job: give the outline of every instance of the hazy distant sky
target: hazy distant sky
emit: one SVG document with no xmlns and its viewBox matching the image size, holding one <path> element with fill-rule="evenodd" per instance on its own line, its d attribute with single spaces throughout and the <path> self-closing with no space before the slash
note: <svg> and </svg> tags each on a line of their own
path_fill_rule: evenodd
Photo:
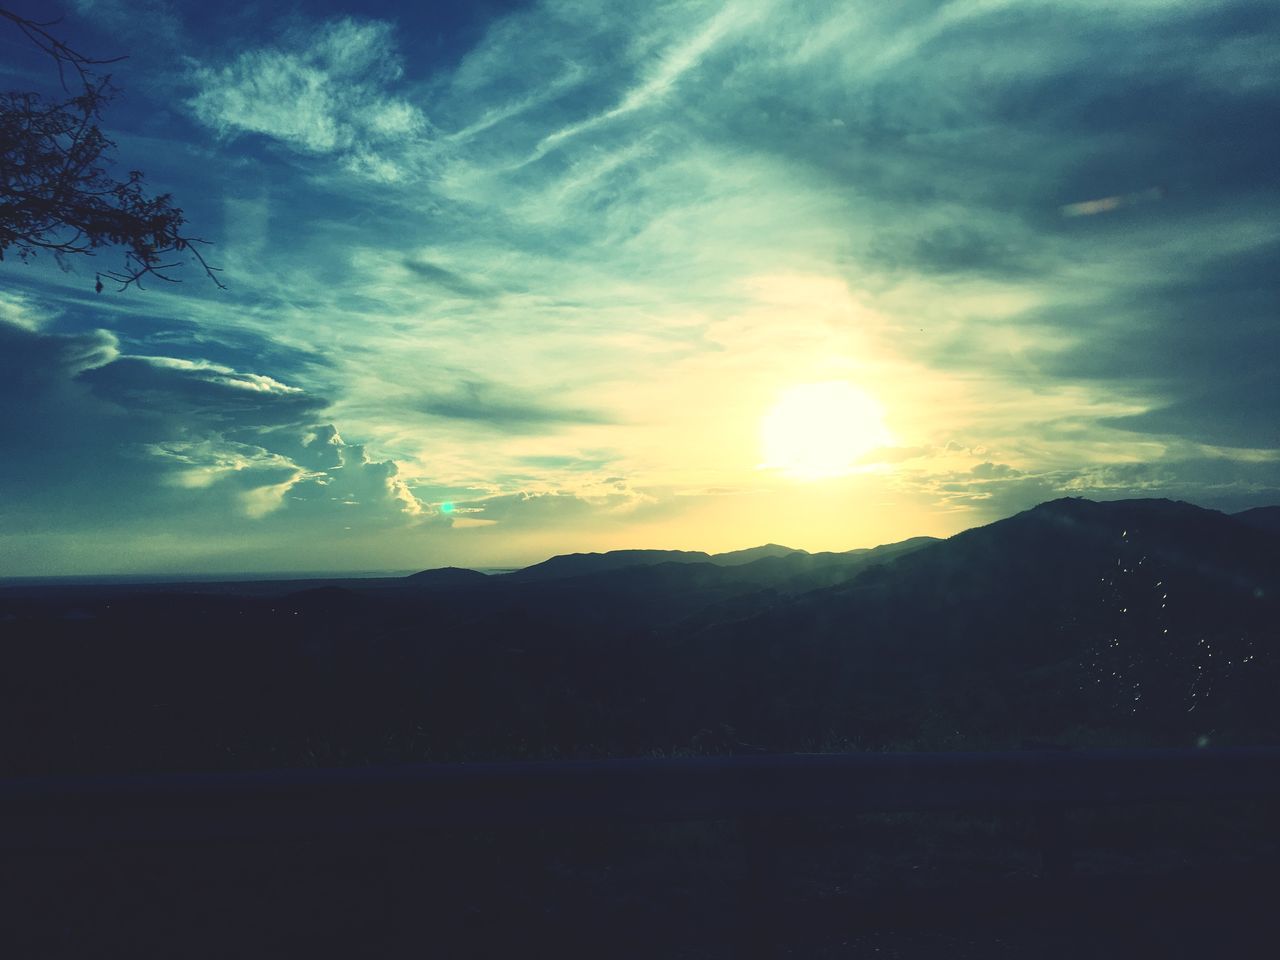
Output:
<svg viewBox="0 0 1280 960">
<path fill-rule="evenodd" d="M 105 115 L 123 171 L 138 166 L 185 211 L 229 289 L 201 281 L 94 295 L 93 270 L 119 260 L 0 264 L 0 576 L 82 572 L 385 569 L 528 563 L 558 552 L 633 547 L 732 549 L 772 540 L 810 549 L 845 549 L 922 534 L 946 535 L 1059 495 L 1176 497 L 1229 511 L 1280 500 L 1280 6 L 1272 2 L 794 0 L 723 2 L 193 3 L 164 0 L 66 0 L 60 31 L 90 54 L 129 57 L 111 69 L 123 95 Z M 56 77 L 8 27 L 0 28 L 0 80 L 9 88 L 56 92 Z M 26 2 L 13 9 L 46 17 L 54 4 Z"/>
</svg>

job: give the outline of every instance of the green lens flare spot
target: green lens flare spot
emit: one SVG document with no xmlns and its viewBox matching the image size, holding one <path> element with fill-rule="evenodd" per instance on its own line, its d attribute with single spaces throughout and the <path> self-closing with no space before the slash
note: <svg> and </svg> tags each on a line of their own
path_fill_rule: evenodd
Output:
<svg viewBox="0 0 1280 960">
<path fill-rule="evenodd" d="M 440 513 L 448 514 L 454 512 L 455 506 L 453 502 L 449 501 L 444 501 L 439 506 Z"/>
</svg>

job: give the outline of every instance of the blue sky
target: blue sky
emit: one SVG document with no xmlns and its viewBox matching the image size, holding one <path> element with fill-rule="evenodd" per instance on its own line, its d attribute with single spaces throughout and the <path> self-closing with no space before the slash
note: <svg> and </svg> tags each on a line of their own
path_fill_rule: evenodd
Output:
<svg viewBox="0 0 1280 960">
<path fill-rule="evenodd" d="M 88 53 L 129 58 L 110 69 L 123 93 L 105 115 L 122 170 L 139 167 L 184 210 L 228 286 L 223 292 L 190 273 L 184 284 L 94 295 L 93 272 L 116 261 L 0 263 L 0 574 L 357 570 L 519 565 L 559 552 L 630 547 L 733 549 L 772 540 L 810 549 L 842 549 L 974 526 L 1056 496 L 1164 496 L 1231 510 L 1280 501 L 1280 163 L 1280 12 L 1274 4 L 1222 2 L 829 2 L 229 4 L 68 0 L 60 30 Z M 8 88 L 56 91 L 55 76 L 11 31 L 0 36 L 0 75 Z M 13 8 L 46 16 L 47 3 Z"/>
</svg>

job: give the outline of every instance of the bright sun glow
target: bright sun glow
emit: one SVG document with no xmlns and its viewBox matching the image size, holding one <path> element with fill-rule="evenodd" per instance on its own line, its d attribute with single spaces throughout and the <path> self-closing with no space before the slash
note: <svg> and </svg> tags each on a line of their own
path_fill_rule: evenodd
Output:
<svg viewBox="0 0 1280 960">
<path fill-rule="evenodd" d="M 884 422 L 884 410 L 880 403 L 864 390 L 844 381 L 831 381 L 796 386 L 784 391 L 761 422 L 762 468 L 780 470 L 784 475 L 799 479 L 816 479 L 845 475 L 856 470 L 861 459 L 872 450 L 892 444 L 893 438 Z"/>
</svg>

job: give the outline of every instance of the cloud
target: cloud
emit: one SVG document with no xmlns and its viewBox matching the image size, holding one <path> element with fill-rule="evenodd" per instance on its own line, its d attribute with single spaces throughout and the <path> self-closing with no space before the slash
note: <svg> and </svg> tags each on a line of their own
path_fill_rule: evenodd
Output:
<svg viewBox="0 0 1280 960">
<path fill-rule="evenodd" d="M 592 522 L 625 523 L 659 503 L 653 495 L 635 488 L 624 478 L 611 477 L 581 484 L 575 489 L 559 489 L 503 494 L 458 504 L 476 518 L 491 521 L 502 530 L 519 531 L 549 526 L 580 527 Z"/>
<path fill-rule="evenodd" d="M 197 529 L 270 520 L 280 529 L 292 523 L 317 534 L 328 525 L 403 526 L 424 510 L 399 476 L 395 461 L 371 459 L 362 445 L 346 443 L 322 417 L 326 401 L 274 377 L 205 360 L 120 354 L 117 336 L 106 331 L 77 334 L 37 333 L 11 324 L 0 324 L 0 428 L 10 452 L 0 469 L 0 534 L 33 527 L 51 533 L 68 523 L 89 529 L 124 525 L 133 537 L 176 526 Z"/>
<path fill-rule="evenodd" d="M 579 493 L 614 473 L 670 506 L 669 490 L 726 491 L 696 506 L 726 529 L 745 529 L 726 503 L 788 498 L 727 495 L 754 489 L 760 419 L 780 390 L 843 378 L 880 398 L 900 447 L 870 453 L 858 503 L 891 494 L 936 505 L 959 523 L 1069 491 L 1232 500 L 1272 497 L 1280 331 L 1275 321 L 1280 132 L 1280 11 L 1251 2 L 881 4 L 701 2 L 625 5 L 594 0 L 545 0 L 496 13 L 445 51 L 434 14 L 387 23 L 349 18 L 289 29 L 224 55 L 244 21 L 218 10 L 200 17 L 212 34 L 182 51 L 198 60 L 189 111 L 222 138 L 199 143 L 151 106 L 131 114 L 132 128 L 170 130 L 166 176 L 178 197 L 211 195 L 241 285 L 216 301 L 188 288 L 129 301 L 74 302 L 54 324 L 27 312 L 26 331 L 57 330 L 62 338 L 27 346 L 26 382 L 41 382 L 51 423 L 81 452 L 29 474 L 62 479 L 88 458 L 124 472 L 121 452 L 89 432 L 135 451 L 130 473 L 167 497 L 227 495 L 216 509 L 265 531 L 312 510 L 329 519 L 389 495 L 382 514 L 403 522 L 392 486 L 489 511 L 491 544 L 516 526 L 532 541 L 545 517 L 544 554 L 591 535 L 597 512 Z M 203 468 L 215 480 L 196 489 L 169 482 Z M 31 444 L 38 428 L 11 411 L 8 422 Z M 244 520 L 246 490 L 260 490 L 258 520 Z M 317 438 L 333 423 L 362 445 Z M 843 506 L 804 528 L 831 532 Z M 650 507 L 611 514 L 633 524 Z M 762 537 L 787 541 L 786 525 Z"/>
<path fill-rule="evenodd" d="M 293 34 L 285 46 L 249 49 L 221 67 L 198 66 L 190 77 L 199 90 L 187 103 L 197 118 L 224 137 L 246 132 L 261 134 L 283 142 L 305 153 L 342 156 L 348 167 L 377 180 L 396 181 L 405 173 L 395 159 L 383 151 L 423 134 L 429 124 L 419 108 L 405 99 L 388 94 L 387 89 L 400 79 L 402 71 L 390 23 L 342 18 Z"/>
<path fill-rule="evenodd" d="M 496 291 L 484 283 L 473 281 L 439 264 L 419 258 L 409 257 L 403 261 L 405 268 L 429 285 L 454 295 L 467 298 L 480 298 L 494 295 Z"/>
<path fill-rule="evenodd" d="M 5 324 L 32 332 L 37 331 L 47 318 L 45 312 L 38 307 L 31 298 L 19 293 L 0 291 L 0 326 Z"/>
<path fill-rule="evenodd" d="M 598 458 L 578 456 L 527 455 L 519 458 L 519 462 L 534 470 L 558 470 L 599 471 L 608 467 L 610 461 L 606 458 Z"/>
<path fill-rule="evenodd" d="M 119 340 L 105 329 L 66 335 L 46 335 L 39 332 L 40 320 L 30 320 L 29 302 L 24 302 L 20 322 L 0 322 L 0 400 L 4 401 L 0 412 L 19 419 L 22 401 L 32 401 L 61 389 L 70 381 L 84 373 L 111 363 L 119 357 Z"/>
<path fill-rule="evenodd" d="M 1163 198 L 1165 192 L 1159 187 L 1152 187 L 1147 189 L 1126 194 L 1110 196 L 1091 200 L 1074 202 L 1060 207 L 1062 214 L 1067 217 L 1090 216 L 1107 213 L 1133 205 L 1157 201 Z"/>
<path fill-rule="evenodd" d="M 1280 408 L 1280 371 L 1270 370 L 1262 373 L 1250 373 L 1237 380 L 1225 382 L 1203 394 L 1184 398 L 1139 414 L 1103 419 L 1101 425 L 1136 432 L 1185 438 L 1207 445 L 1280 451 L 1280 420 L 1276 417 Z"/>
<path fill-rule="evenodd" d="M 181 420 L 184 429 L 199 424 L 216 429 L 231 429 L 291 423 L 317 414 L 326 405 L 323 399 L 307 395 L 305 391 L 260 374 L 240 372 L 220 364 L 167 357 L 130 356 L 124 355 L 85 371 L 80 378 L 100 397 L 127 409 L 132 408 L 171 420 Z"/>
<path fill-rule="evenodd" d="M 537 145 L 529 158 L 530 162 L 539 159 L 568 140 L 645 107 L 669 94 L 682 76 L 697 67 L 706 54 L 732 32 L 741 29 L 756 19 L 764 4 L 731 3 L 721 9 L 705 23 L 694 29 L 693 34 L 664 50 L 645 71 L 641 81 L 625 91 L 616 104 L 585 119 L 573 122 L 545 136 Z"/>
<path fill-rule="evenodd" d="M 401 477 L 398 464 L 392 460 L 377 461 L 371 458 L 362 444 L 346 444 L 331 425 L 322 425 L 301 440 L 304 447 L 332 455 L 336 461 L 317 471 L 306 474 L 296 488 L 288 491 L 290 498 L 303 505 L 317 506 L 338 504 L 345 508 L 357 508 L 366 517 L 376 517 L 390 508 L 392 513 L 416 517 L 427 513 L 426 508 L 410 490 Z"/>
<path fill-rule="evenodd" d="M 934 498 L 937 504 L 972 512 L 979 521 L 995 520 L 1063 495 L 1103 500 L 1134 498 L 1162 498 L 1188 500 L 1207 507 L 1233 512 L 1260 504 L 1280 501 L 1280 457 L 1243 461 L 1222 456 L 1191 454 L 1144 462 L 1100 464 L 1029 472 L 1012 468 L 1006 464 L 981 463 L 969 470 L 897 477 L 899 487 Z"/>
<path fill-rule="evenodd" d="M 1273 270 L 1280 246 L 1272 237 L 1258 241 L 1246 234 L 1237 234 L 1225 251 L 1221 245 L 1180 255 L 1165 275 L 1152 278 L 1139 289 L 1113 297 L 1109 302 L 1064 309 L 1054 323 L 1078 333 L 1068 347 L 1039 355 L 1038 362 L 1052 376 L 1113 384 L 1136 394 L 1143 412 L 1104 419 L 1101 425 L 1150 434 L 1161 434 L 1219 446 L 1280 449 L 1275 423 L 1280 404 L 1280 331 L 1275 322 L 1275 304 L 1280 301 L 1280 281 Z"/>
<path fill-rule="evenodd" d="M 1006 464 L 998 464 L 987 461 L 973 467 L 970 472 L 973 477 L 983 479 L 989 479 L 1005 477 L 1016 477 L 1022 474 L 1018 471 Z"/>
<path fill-rule="evenodd" d="M 563 406 L 521 393 L 496 383 L 476 380 L 463 380 L 448 391 L 422 397 L 417 403 L 417 409 L 434 417 L 464 421 L 499 431 L 515 433 L 543 430 L 566 424 L 599 424 L 609 422 L 607 418 L 596 412 Z"/>
<path fill-rule="evenodd" d="M 1032 276 L 1039 265 L 1026 242 L 1016 242 L 1006 231 L 1000 232 L 990 228 L 980 229 L 966 225 L 951 225 L 927 230 L 911 237 L 889 235 L 875 240 L 869 254 L 873 263 L 881 263 L 890 268 L 970 279 L 989 276 L 1005 279 L 1024 280 Z"/>
<path fill-rule="evenodd" d="M 286 458 L 260 447 L 207 436 L 197 441 L 172 441 L 147 445 L 143 448 L 148 455 L 177 466 L 167 479 L 170 484 L 185 490 L 233 489 L 243 516 L 256 519 L 276 511 L 282 506 L 284 497 L 303 475 L 298 466 Z"/>
<path fill-rule="evenodd" d="M 345 443 L 332 425 L 318 420 L 327 402 L 266 375 L 237 371 L 219 364 L 162 357 L 122 357 L 82 376 L 97 396 L 136 411 L 164 411 L 156 417 L 156 433 L 171 438 L 144 446 L 147 453 L 177 466 L 171 482 L 189 490 L 231 484 L 248 516 L 261 517 L 293 502 L 361 507 L 366 514 L 389 511 L 389 516 L 421 513 L 421 506 L 400 481 L 395 462 L 371 460 L 362 445 Z"/>
</svg>

